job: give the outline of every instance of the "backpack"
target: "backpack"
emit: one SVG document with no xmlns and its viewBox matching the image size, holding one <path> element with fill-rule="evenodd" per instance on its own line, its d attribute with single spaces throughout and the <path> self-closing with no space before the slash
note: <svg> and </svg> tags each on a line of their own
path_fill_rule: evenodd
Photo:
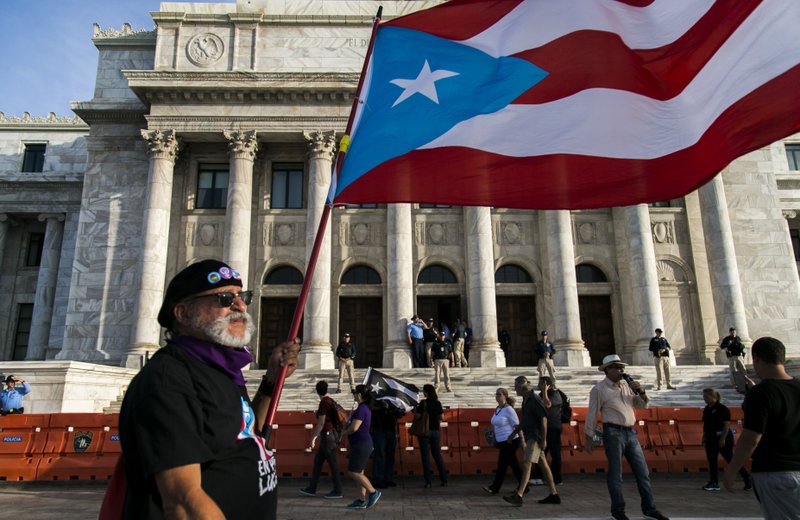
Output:
<svg viewBox="0 0 800 520">
<path fill-rule="evenodd" d="M 572 409 L 570 403 L 570 399 L 560 389 L 556 389 L 560 395 L 562 400 L 561 413 L 561 423 L 569 423 L 572 419 Z"/>
<path fill-rule="evenodd" d="M 349 412 L 337 402 L 333 399 L 329 398 L 332 402 L 335 408 L 335 413 L 332 418 L 333 431 L 332 432 L 337 443 L 341 440 L 343 430 L 349 419 Z"/>
</svg>

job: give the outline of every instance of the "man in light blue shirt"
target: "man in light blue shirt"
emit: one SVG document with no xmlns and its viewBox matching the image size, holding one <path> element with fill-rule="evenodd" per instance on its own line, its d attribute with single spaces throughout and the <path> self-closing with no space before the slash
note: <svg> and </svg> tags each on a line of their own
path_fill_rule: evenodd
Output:
<svg viewBox="0 0 800 520">
<path fill-rule="evenodd" d="M 25 381 L 10 375 L 5 379 L 6 387 L 0 394 L 0 415 L 16 414 L 20 414 L 24 413 L 23 400 L 23 396 L 27 394 L 31 391 L 30 385 Z M 17 386 L 18 382 L 22 386 Z"/>
<path fill-rule="evenodd" d="M 424 354 L 424 335 L 423 331 L 427 328 L 427 326 L 416 313 L 411 319 L 409 324 L 407 326 L 407 332 L 408 342 L 411 347 L 411 351 L 413 366 L 415 368 L 421 368 L 426 366 Z"/>
</svg>

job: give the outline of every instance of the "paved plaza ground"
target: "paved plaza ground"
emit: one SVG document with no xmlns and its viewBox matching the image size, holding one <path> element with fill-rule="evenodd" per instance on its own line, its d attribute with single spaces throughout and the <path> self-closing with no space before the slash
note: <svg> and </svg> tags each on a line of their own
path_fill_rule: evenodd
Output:
<svg viewBox="0 0 800 520">
<path fill-rule="evenodd" d="M 499 496 L 489 496 L 481 488 L 491 482 L 488 476 L 452 476 L 448 486 L 424 489 L 422 477 L 398 477 L 398 487 L 383 490 L 384 495 L 372 510 L 348 511 L 344 506 L 355 498 L 355 487 L 345 476 L 345 498 L 340 500 L 327 500 L 320 497 L 303 497 L 297 491 L 307 484 L 307 479 L 285 478 L 280 480 L 278 519 L 303 520 L 338 518 L 425 519 L 541 519 L 552 518 L 593 520 L 609 518 L 609 502 L 604 475 L 565 475 L 565 484 L 558 488 L 564 502 L 558 506 L 540 505 L 535 502 L 547 494 L 543 487 L 535 487 L 521 508 L 510 506 Z M 103 482 L 0 482 L 0 510 L 19 518 L 34 520 L 69 519 L 92 519 L 97 517 L 105 486 Z M 749 519 L 762 518 L 757 502 L 752 492 L 707 492 L 700 489 L 706 481 L 705 474 L 652 474 L 653 486 L 658 508 L 673 520 L 690 519 L 721 519 L 726 518 Z M 625 475 L 625 496 L 628 502 L 628 515 L 633 519 L 642 519 L 634 478 Z M 322 477 L 320 495 L 328 491 L 329 479 Z M 505 488 L 510 492 L 514 479 L 509 475 Z"/>
</svg>

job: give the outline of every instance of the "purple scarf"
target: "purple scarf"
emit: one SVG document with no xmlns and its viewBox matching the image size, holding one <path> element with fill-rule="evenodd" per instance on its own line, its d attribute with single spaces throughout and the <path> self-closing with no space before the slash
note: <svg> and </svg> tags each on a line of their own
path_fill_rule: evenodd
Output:
<svg viewBox="0 0 800 520">
<path fill-rule="evenodd" d="M 210 366 L 218 369 L 230 377 L 233 382 L 240 386 L 245 386 L 245 381 L 241 369 L 252 362 L 253 358 L 247 347 L 233 348 L 223 346 L 188 336 L 179 336 L 171 340 L 194 358 Z"/>
</svg>

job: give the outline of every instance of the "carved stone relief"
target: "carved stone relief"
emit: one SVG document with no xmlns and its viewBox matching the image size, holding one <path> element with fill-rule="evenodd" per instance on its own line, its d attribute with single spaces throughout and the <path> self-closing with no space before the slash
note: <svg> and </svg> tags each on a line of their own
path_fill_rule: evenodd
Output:
<svg viewBox="0 0 800 520">
<path fill-rule="evenodd" d="M 212 223 L 206 223 L 188 222 L 186 225 L 186 242 L 187 246 L 214 246 L 220 243 L 219 238 L 222 231 L 222 224 Z"/>
<path fill-rule="evenodd" d="M 577 237 L 580 243 L 587 244 L 592 244 L 597 242 L 597 229 L 595 224 L 591 222 L 584 222 L 577 225 Z"/>
<path fill-rule="evenodd" d="M 652 233 L 655 243 L 675 243 L 674 226 L 673 222 L 652 222 Z"/>
<path fill-rule="evenodd" d="M 428 226 L 428 237 L 431 243 L 439 245 L 446 243 L 445 228 L 442 224 L 435 223 Z"/>
<path fill-rule="evenodd" d="M 663 260 L 656 261 L 657 274 L 659 281 L 674 282 L 686 282 L 687 280 L 684 272 L 679 266 L 672 262 Z"/>
<path fill-rule="evenodd" d="M 522 230 L 520 224 L 513 222 L 503 223 L 502 235 L 504 243 L 509 245 L 520 244 L 522 241 Z"/>
<path fill-rule="evenodd" d="M 186 51 L 188 59 L 194 64 L 200 67 L 209 67 L 218 61 L 223 55 L 225 50 L 223 40 L 218 36 L 212 33 L 202 33 L 191 38 L 187 45 Z"/>
<path fill-rule="evenodd" d="M 263 244 L 275 246 L 289 246 L 296 245 L 297 241 L 297 237 L 302 235 L 304 231 L 302 224 L 296 223 L 271 223 L 264 228 Z"/>
</svg>

